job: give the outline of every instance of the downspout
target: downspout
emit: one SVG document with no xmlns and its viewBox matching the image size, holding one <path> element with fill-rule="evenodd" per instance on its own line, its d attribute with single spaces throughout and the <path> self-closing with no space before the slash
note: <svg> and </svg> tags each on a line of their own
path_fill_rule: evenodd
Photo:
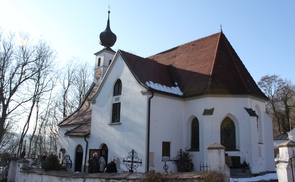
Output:
<svg viewBox="0 0 295 182">
<path fill-rule="evenodd" d="M 85 157 L 84 160 L 84 172 L 86 172 L 86 163 L 87 157 L 88 145 L 88 141 L 86 140 L 86 136 L 87 136 L 89 135 L 85 135 L 84 138 L 84 139 L 86 143 Z"/>
<path fill-rule="evenodd" d="M 148 117 L 147 126 L 148 124 L 147 131 L 147 161 L 146 172 L 149 172 L 149 157 L 150 141 L 150 123 L 151 107 L 151 100 L 154 96 L 154 93 L 152 89 L 148 89 L 150 90 L 152 95 L 149 97 L 148 104 Z"/>
</svg>

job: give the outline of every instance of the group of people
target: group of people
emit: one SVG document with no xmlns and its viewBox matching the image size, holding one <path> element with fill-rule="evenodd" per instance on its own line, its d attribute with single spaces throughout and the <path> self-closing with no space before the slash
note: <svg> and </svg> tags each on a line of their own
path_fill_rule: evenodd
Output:
<svg viewBox="0 0 295 182">
<path fill-rule="evenodd" d="M 92 173 L 104 172 L 107 173 L 116 173 L 117 171 L 117 165 L 116 167 L 115 159 L 113 159 L 106 165 L 105 159 L 102 155 L 99 159 L 97 153 L 94 153 L 92 158 L 89 161 L 89 172 Z"/>
</svg>

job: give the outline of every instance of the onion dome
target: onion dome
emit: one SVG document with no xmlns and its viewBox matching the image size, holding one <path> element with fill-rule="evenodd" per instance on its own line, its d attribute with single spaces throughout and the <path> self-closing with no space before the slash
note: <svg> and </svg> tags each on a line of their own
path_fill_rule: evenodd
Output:
<svg viewBox="0 0 295 182">
<path fill-rule="evenodd" d="M 112 47 L 115 44 L 116 40 L 116 35 L 111 31 L 110 26 L 110 11 L 108 11 L 108 17 L 106 29 L 102 32 L 100 34 L 100 44 L 105 47 L 108 48 Z"/>
</svg>

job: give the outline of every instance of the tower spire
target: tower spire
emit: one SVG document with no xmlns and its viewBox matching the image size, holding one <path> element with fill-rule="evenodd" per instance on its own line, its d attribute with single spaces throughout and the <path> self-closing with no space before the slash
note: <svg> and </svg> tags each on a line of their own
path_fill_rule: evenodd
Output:
<svg viewBox="0 0 295 182">
<path fill-rule="evenodd" d="M 106 49 L 110 49 L 110 47 L 111 47 L 115 44 L 116 40 L 116 35 L 111 31 L 110 24 L 110 8 L 109 6 L 108 17 L 106 29 L 102 32 L 100 34 L 100 38 L 99 36 L 100 40 L 99 41 L 101 45 L 105 47 Z"/>
</svg>

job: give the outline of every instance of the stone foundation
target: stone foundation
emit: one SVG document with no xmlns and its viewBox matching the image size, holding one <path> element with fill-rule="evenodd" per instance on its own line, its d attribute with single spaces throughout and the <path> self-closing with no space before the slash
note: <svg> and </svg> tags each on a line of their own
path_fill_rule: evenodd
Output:
<svg viewBox="0 0 295 182">
<path fill-rule="evenodd" d="M 145 173 L 83 173 L 60 171 L 45 171 L 42 169 L 23 169 L 18 176 L 20 178 L 15 181 L 31 182 L 29 181 L 47 182 L 56 181 L 56 182 L 60 181 L 83 182 L 92 182 L 96 181 L 103 182 L 138 182 L 142 181 L 145 176 Z M 203 182 L 201 172 L 189 172 L 187 173 L 178 173 L 168 174 L 172 178 L 177 180 L 175 181 L 190 182 Z"/>
</svg>

